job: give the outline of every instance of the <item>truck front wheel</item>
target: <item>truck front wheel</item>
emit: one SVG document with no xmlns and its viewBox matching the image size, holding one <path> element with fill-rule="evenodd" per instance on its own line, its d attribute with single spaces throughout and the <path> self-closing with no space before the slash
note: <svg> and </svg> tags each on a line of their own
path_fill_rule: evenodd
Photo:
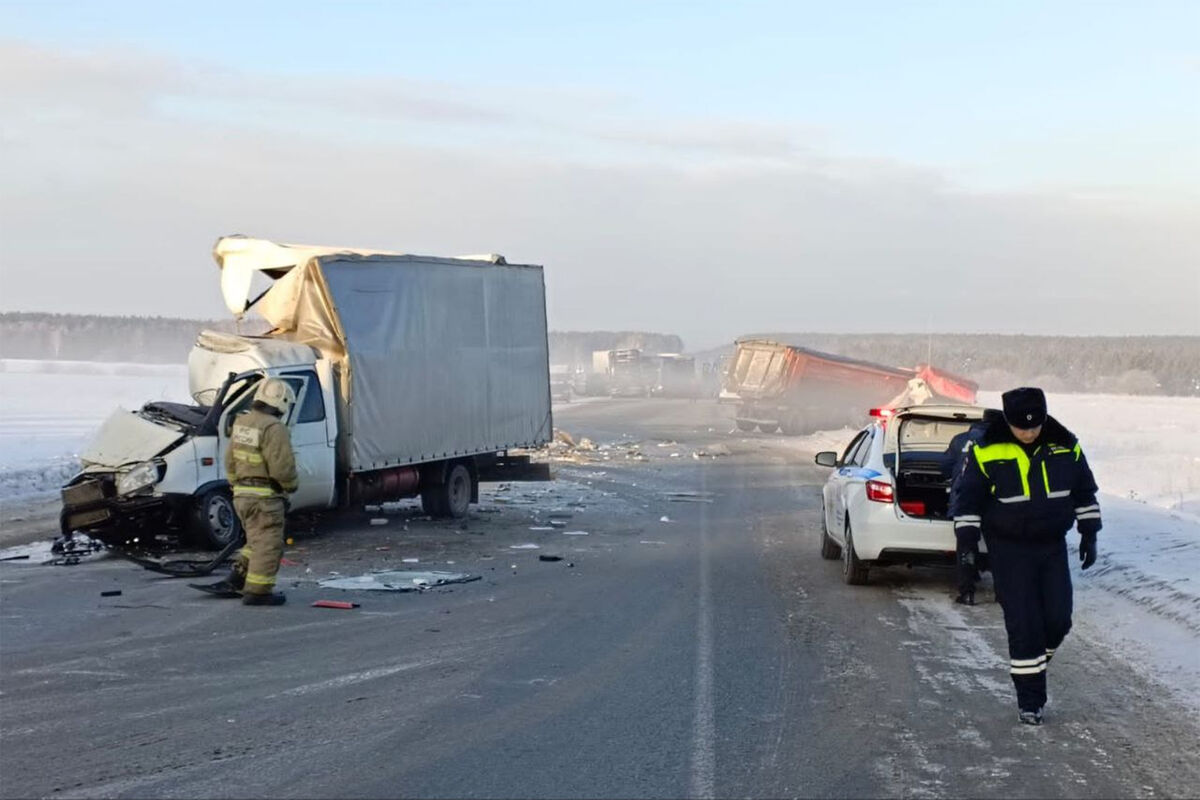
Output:
<svg viewBox="0 0 1200 800">
<path fill-rule="evenodd" d="M 231 495 L 224 488 L 214 488 L 198 496 L 194 504 L 191 532 L 197 543 L 218 550 L 222 549 L 235 539 L 241 535 L 241 525 L 234 508 Z"/>
</svg>

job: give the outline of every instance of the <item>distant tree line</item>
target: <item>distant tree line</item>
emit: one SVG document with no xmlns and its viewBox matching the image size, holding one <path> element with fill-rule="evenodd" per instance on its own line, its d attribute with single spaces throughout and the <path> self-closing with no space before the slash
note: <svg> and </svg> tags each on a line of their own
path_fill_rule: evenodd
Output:
<svg viewBox="0 0 1200 800">
<path fill-rule="evenodd" d="M 1200 396 L 1200 336 L 1136 336 L 1132 337 L 1003 335 L 989 334 L 861 334 L 771 333 L 757 336 L 887 365 L 912 367 L 925 362 L 975 380 L 985 389 L 1000 390 L 1023 384 L 1037 385 L 1051 391 Z M 732 344 L 709 352 L 705 357 L 714 359 L 733 349 Z"/>
<path fill-rule="evenodd" d="M 200 330 L 209 329 L 236 332 L 239 324 L 232 320 L 219 321 L 154 317 L 78 315 L 20 312 L 0 313 L 0 358 L 157 363 L 183 363 Z M 241 324 L 241 332 L 255 334 L 263 332 L 266 326 L 261 320 L 249 320 Z"/>
</svg>

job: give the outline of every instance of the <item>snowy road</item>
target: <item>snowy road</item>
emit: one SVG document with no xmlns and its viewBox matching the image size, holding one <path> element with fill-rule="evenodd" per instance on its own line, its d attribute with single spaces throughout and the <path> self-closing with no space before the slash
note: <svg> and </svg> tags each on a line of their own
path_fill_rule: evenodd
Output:
<svg viewBox="0 0 1200 800">
<path fill-rule="evenodd" d="M 1053 665 L 1047 726 L 1032 730 L 1015 724 L 998 606 L 954 607 L 947 570 L 876 569 L 866 588 L 842 585 L 837 565 L 817 556 L 820 471 L 799 443 L 777 437 L 728 435 L 727 411 L 705 402 L 625 401 L 559 409 L 559 426 L 602 443 L 637 438 L 644 461 L 617 447 L 589 463 L 559 465 L 559 483 L 488 493 L 484 508 L 463 526 L 422 521 L 408 506 L 389 510 L 387 526 L 350 515 L 301 531 L 282 574 L 291 602 L 281 609 L 243 609 L 113 560 L 63 569 L 0 562 L 0 796 L 797 796 L 1038 797 L 1187 796 L 1200 784 L 1198 729 L 1169 678 L 1134 668 L 1147 657 L 1143 641 L 1122 645 L 1116 636 L 1150 631 L 1163 651 L 1196 645 L 1196 633 L 1166 602 L 1122 595 L 1105 584 L 1119 579 L 1115 567 L 1077 576 L 1077 627 Z M 360 593 L 358 611 L 312 610 L 317 578 L 394 566 L 408 556 L 425 567 L 475 572 L 484 580 L 421 594 Z M 692 459 L 691 452 L 719 441 L 733 450 L 728 458 Z M 1110 558 L 1142 546 L 1114 528 Z M 1124 633 L 1111 624 L 1128 605 L 1144 617 Z M 565 508 L 571 537 L 547 519 Z M 668 492 L 693 492 L 692 502 L 671 502 Z M 1188 537 L 1187 520 L 1163 511 L 1182 526 L 1173 536 Z M 540 562 L 547 553 L 564 555 L 565 562 Z"/>
</svg>

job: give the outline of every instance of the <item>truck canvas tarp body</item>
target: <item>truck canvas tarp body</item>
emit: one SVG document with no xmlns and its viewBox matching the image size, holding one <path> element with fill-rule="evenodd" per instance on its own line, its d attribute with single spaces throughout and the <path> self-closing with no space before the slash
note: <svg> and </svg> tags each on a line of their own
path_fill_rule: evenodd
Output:
<svg viewBox="0 0 1200 800">
<path fill-rule="evenodd" d="M 273 335 L 314 347 L 337 365 L 339 398 L 339 456 L 342 470 L 357 472 L 543 444 L 552 436 L 543 270 L 540 266 L 512 265 L 481 260 L 341 252 L 313 256 L 278 279 L 255 307 L 274 327 Z"/>
</svg>

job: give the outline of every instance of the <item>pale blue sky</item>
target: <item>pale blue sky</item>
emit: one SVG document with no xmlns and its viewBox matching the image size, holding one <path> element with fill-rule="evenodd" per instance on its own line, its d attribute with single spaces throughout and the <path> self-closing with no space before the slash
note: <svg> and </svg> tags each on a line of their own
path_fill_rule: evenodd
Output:
<svg viewBox="0 0 1200 800">
<path fill-rule="evenodd" d="M 651 3 L 497 2 L 0 2 L 0 237 L 6 245 L 0 308 L 208 316 L 222 314 L 207 250 L 217 235 L 238 232 L 290 241 L 370 246 L 439 254 L 490 251 L 547 265 L 551 324 L 559 328 L 655 328 L 682 333 L 689 344 L 705 347 L 749 330 L 989 330 L 1042 333 L 1199 333 L 1200 324 L 1200 2 Z M 1015 302 L 1010 314 L 980 314 L 975 305 L 982 296 Z M 843 307 L 866 273 L 873 288 L 853 314 Z M 143 276 L 162 268 L 186 291 L 169 293 Z M 38 277 L 46 267 L 66 277 L 52 286 Z M 105 271 L 80 254 L 102 252 Z M 169 267 L 155 266 L 164 249 L 174 253 Z"/>
<path fill-rule="evenodd" d="M 824 153 L 886 158 L 947 168 L 963 180 L 986 186 L 1061 184 L 1194 186 L 1199 174 L 1196 137 L 1200 129 L 1200 2 L 869 2 L 865 3 L 433 2 L 207 2 L 202 4 L 39 1 L 3 4 L 2 28 L 9 37 L 66 48 L 129 47 L 236 70 L 280 75 L 425 80 L 500 91 L 525 88 L 596 94 L 596 102 L 647 115 L 732 119 L 797 126 Z"/>
</svg>

